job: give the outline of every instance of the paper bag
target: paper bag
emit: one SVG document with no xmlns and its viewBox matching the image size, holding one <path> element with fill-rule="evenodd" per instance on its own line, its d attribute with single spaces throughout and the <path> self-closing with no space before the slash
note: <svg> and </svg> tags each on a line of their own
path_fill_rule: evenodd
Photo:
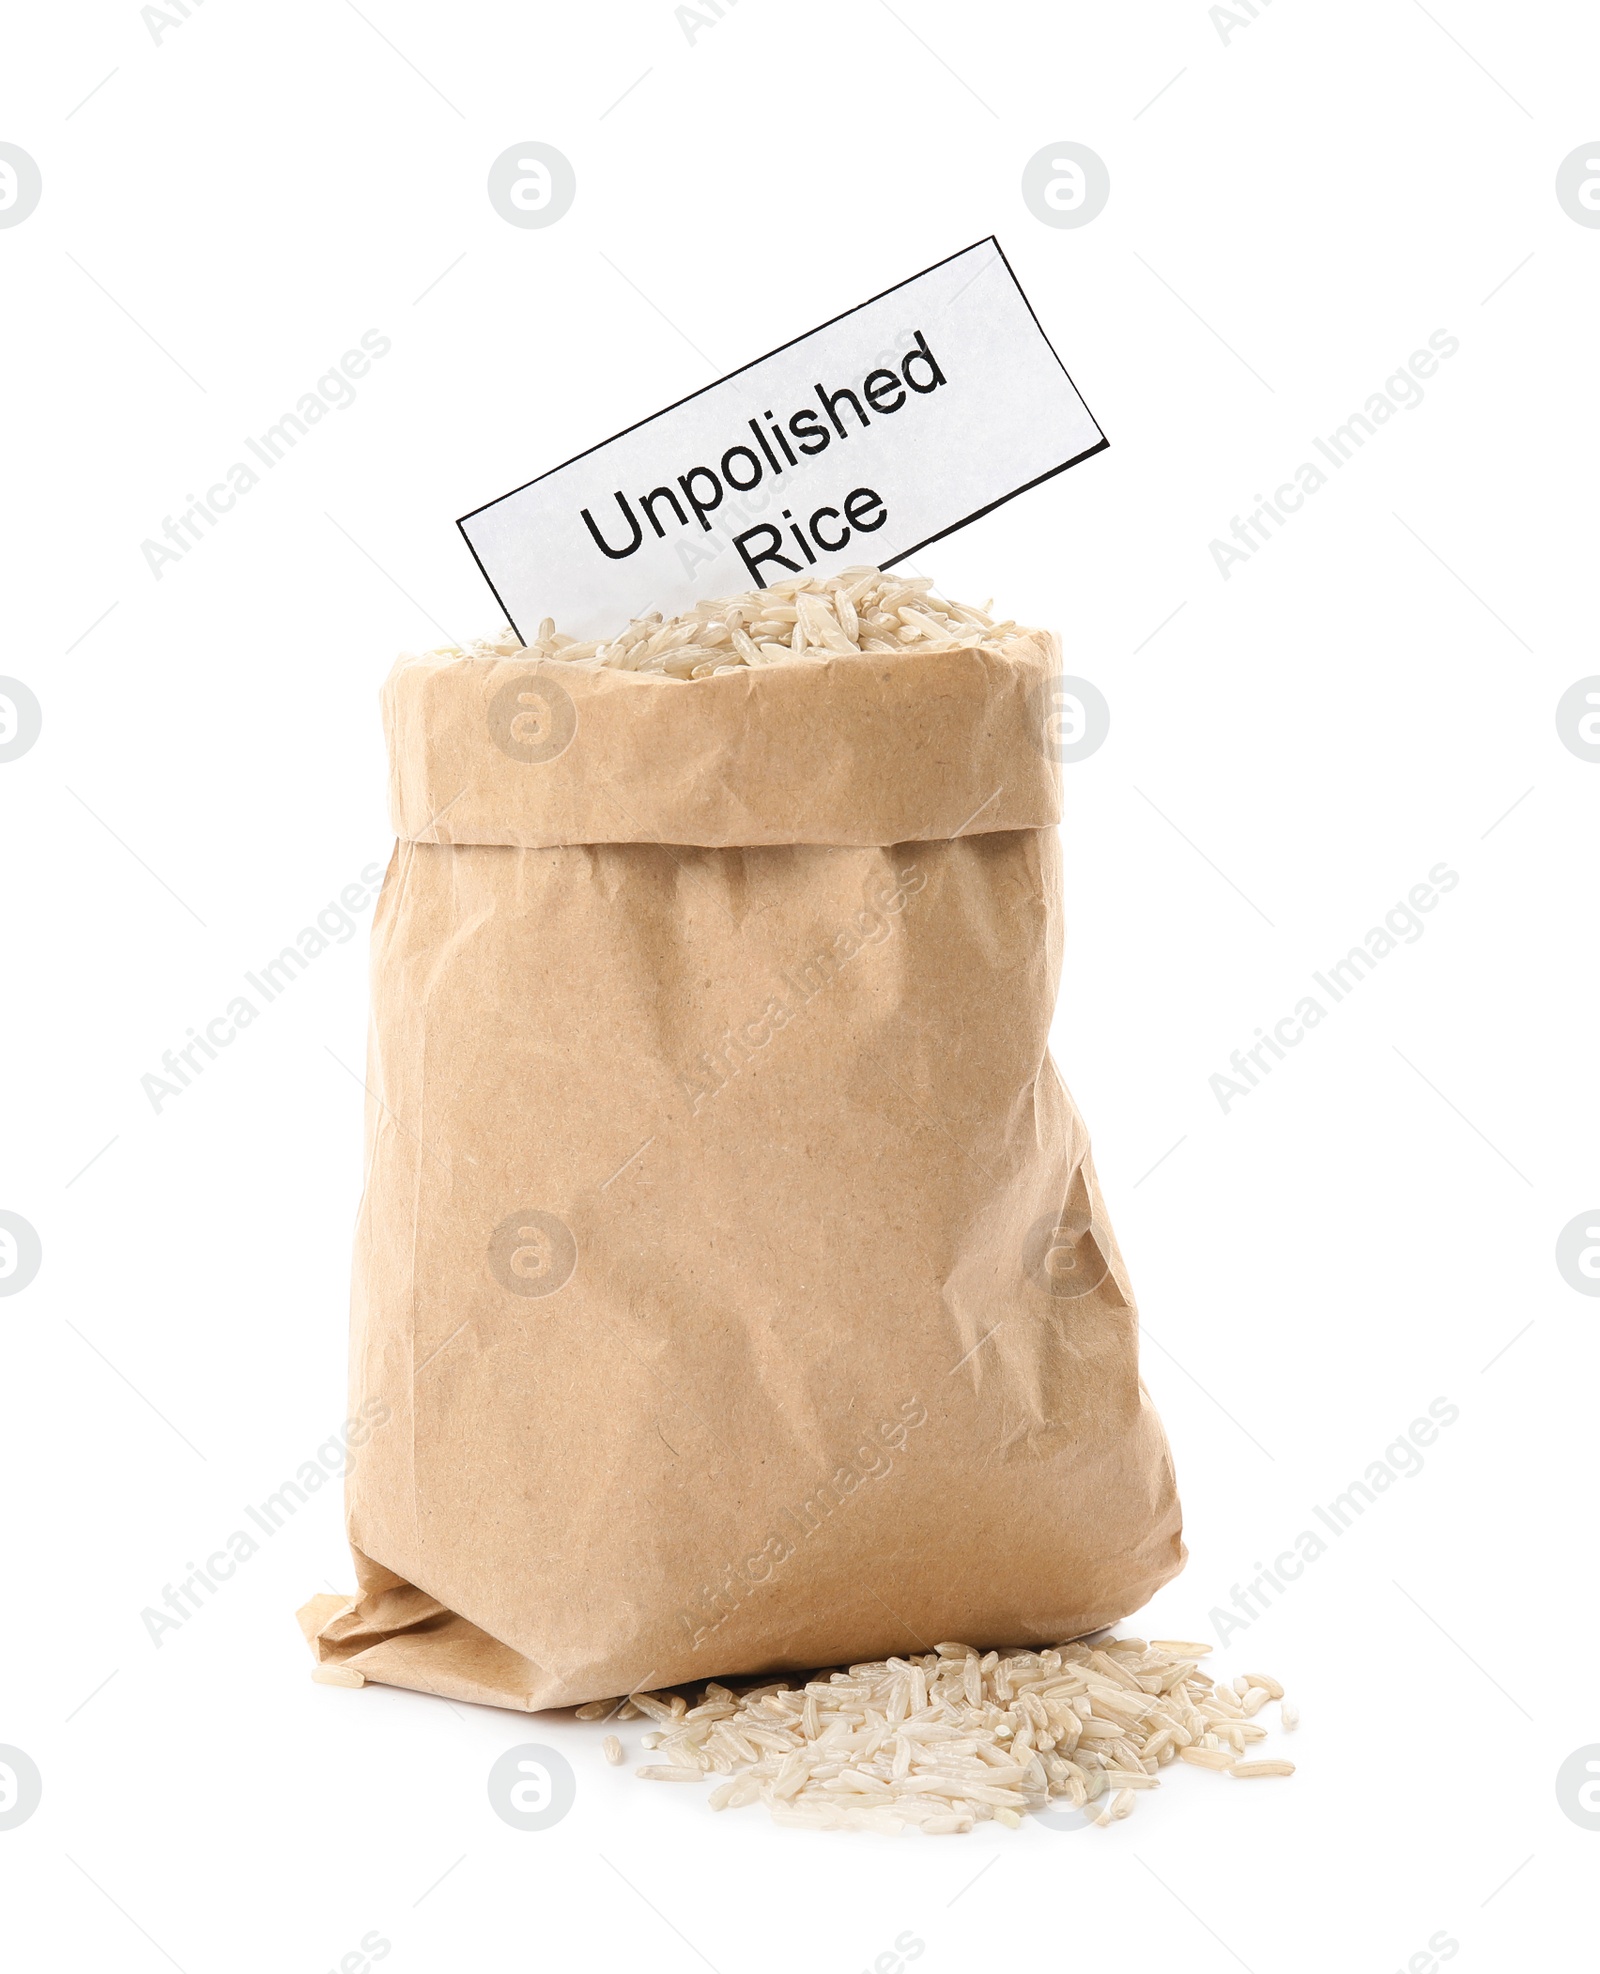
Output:
<svg viewBox="0 0 1600 1974">
<path fill-rule="evenodd" d="M 1059 777 L 1046 726 L 1055 643 L 1039 633 L 994 651 L 851 655 L 687 681 L 478 654 L 402 660 L 384 690 L 397 844 L 374 919 L 366 1186 L 355 1246 L 350 1409 L 376 1423 L 347 1480 L 358 1597 L 315 1615 L 314 1651 L 384 1682 L 528 1711 L 721 1675 L 826 1666 L 927 1649 L 937 1642 L 1052 1644 L 1122 1619 L 1183 1564 L 1180 1516 L 1166 1440 L 1138 1376 L 1136 1307 L 1095 1180 L 1085 1129 L 1047 1051 L 1062 945 Z"/>
</svg>

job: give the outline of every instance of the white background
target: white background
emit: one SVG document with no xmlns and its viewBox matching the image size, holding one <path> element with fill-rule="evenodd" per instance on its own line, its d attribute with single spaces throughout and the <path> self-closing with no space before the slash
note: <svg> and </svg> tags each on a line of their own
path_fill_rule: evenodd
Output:
<svg viewBox="0 0 1600 1974">
<path fill-rule="evenodd" d="M 12 16 L 0 129 L 42 166 L 41 206 L 0 241 L 6 291 L 6 661 L 44 704 L 43 739 L 0 773 L 9 944 L 3 1204 L 41 1232 L 39 1278 L 0 1306 L 5 1522 L 0 1738 L 39 1764 L 43 1806 L 0 1840 L 0 1939 L 18 1969 L 329 1970 L 376 1929 L 393 1968 L 866 1969 L 909 1929 L 927 1974 L 992 1965 L 1387 1972 L 1447 1931 L 1459 1971 L 1586 1963 L 1600 1839 L 1560 1813 L 1556 1768 L 1599 1735 L 1593 1590 L 1595 1305 L 1557 1273 L 1556 1234 L 1594 1203 L 1594 767 L 1561 746 L 1554 705 L 1596 662 L 1592 620 L 1595 232 L 1557 205 L 1556 166 L 1595 135 L 1600 23 L 1581 8 L 1281 0 L 1225 42 L 1197 0 L 1105 9 L 745 0 L 691 41 L 669 5 L 207 4 L 156 43 L 129 0 Z M 1174 1441 L 1192 1560 L 1137 1628 L 1189 1636 L 1438 1396 L 1461 1408 L 1428 1457 L 1212 1665 L 1276 1672 L 1304 1707 L 1294 1780 L 1246 1787 L 1185 1770 L 1111 1832 L 979 1831 L 950 1841 L 800 1834 L 602 1766 L 596 1729 L 311 1682 L 294 1605 L 351 1577 L 330 1487 L 158 1651 L 139 1618 L 342 1420 L 348 1247 L 360 1180 L 365 931 L 332 949 L 190 1090 L 154 1114 L 139 1080 L 389 845 L 376 693 L 395 652 L 496 627 L 452 517 L 990 230 L 997 232 L 1112 449 L 928 552 L 947 591 L 1053 626 L 1113 709 L 1108 743 L 1067 775 L 1068 965 L 1054 1049 L 1082 1109 L 1146 1319 L 1145 1373 Z M 373 326 L 394 346 L 338 412 L 157 583 L 139 547 Z M 1460 886 L 1268 1081 L 1224 1116 L 1207 1082 L 1442 858 Z M 1207 547 L 1441 327 L 1461 351 L 1267 547 L 1223 581 Z M 513 1832 L 488 1807 L 489 1763 L 528 1739 L 565 1750 L 580 1777 L 577 1807 L 549 1833 Z M 1019 196 L 1026 160 L 1063 138 L 1093 146 L 1112 175 L 1107 209 L 1082 230 L 1047 229 Z M 484 196 L 491 160 L 535 137 L 573 160 L 577 201 L 549 230 L 513 230 Z"/>
</svg>

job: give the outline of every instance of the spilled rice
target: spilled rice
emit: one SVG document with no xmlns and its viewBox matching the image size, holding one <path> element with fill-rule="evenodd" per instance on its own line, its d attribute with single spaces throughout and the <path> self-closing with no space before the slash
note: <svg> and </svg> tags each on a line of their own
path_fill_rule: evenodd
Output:
<svg viewBox="0 0 1600 1974">
<path fill-rule="evenodd" d="M 635 1772 L 647 1781 L 716 1782 L 708 1799 L 713 1810 L 764 1802 L 778 1823 L 810 1828 L 961 1833 L 990 1818 L 1015 1829 L 1029 1812 L 1072 1807 L 1103 1827 L 1132 1813 L 1142 1792 L 1160 1787 L 1160 1771 L 1177 1760 L 1242 1780 L 1291 1775 L 1293 1763 L 1264 1755 L 1266 1707 L 1277 1704 L 1285 1730 L 1299 1719 L 1270 1674 L 1246 1673 L 1223 1685 L 1199 1670 L 1209 1646 L 1181 1641 L 1110 1638 L 1000 1654 L 950 1642 L 930 1653 L 736 1688 L 709 1682 L 694 1705 L 681 1693 L 642 1693 L 579 1707 L 578 1719 L 650 1720 L 642 1746 L 654 1758 Z M 621 1759 L 615 1735 L 606 1737 L 607 1759 Z"/>
<path fill-rule="evenodd" d="M 996 623 L 987 610 L 952 602 L 933 594 L 931 579 L 902 577 L 870 568 L 852 568 L 830 578 L 795 577 L 762 589 L 697 603 L 692 610 L 666 621 L 655 611 L 633 621 L 614 639 L 580 641 L 559 632 L 546 618 L 525 648 L 509 630 L 473 646 L 474 656 L 526 656 L 598 669 L 619 669 L 688 680 L 765 666 L 886 652 L 923 654 L 969 648 L 1000 652 L 1009 641 L 1029 635 L 1012 620 Z M 457 648 L 445 647 L 433 655 L 447 655 Z"/>
</svg>

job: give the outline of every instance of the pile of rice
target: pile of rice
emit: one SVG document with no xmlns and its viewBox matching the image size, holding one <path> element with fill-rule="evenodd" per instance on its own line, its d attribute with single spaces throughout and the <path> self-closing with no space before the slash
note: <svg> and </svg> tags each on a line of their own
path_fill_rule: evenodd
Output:
<svg viewBox="0 0 1600 1974">
<path fill-rule="evenodd" d="M 480 656 L 528 655 L 595 668 L 612 668 L 690 680 L 767 665 L 910 649 L 922 653 L 979 647 L 999 651 L 1011 639 L 1026 635 L 1013 620 L 995 623 L 988 610 L 948 601 L 934 594 L 931 579 L 902 577 L 863 566 L 826 578 L 796 576 L 766 588 L 699 602 L 693 610 L 666 621 L 655 611 L 634 620 L 615 639 L 580 641 L 564 635 L 546 618 L 526 648 L 508 631 L 474 648 Z"/>
<path fill-rule="evenodd" d="M 943 1643 L 930 1653 L 745 1687 L 709 1682 L 694 1705 L 680 1693 L 639 1693 L 578 1708 L 579 1720 L 650 1718 L 642 1745 L 661 1759 L 635 1771 L 648 1781 L 693 1782 L 724 1776 L 708 1798 L 713 1810 L 764 1802 L 778 1823 L 818 1829 L 872 1829 L 898 1835 L 909 1823 L 929 1834 L 964 1833 L 986 1819 L 1019 1829 L 1025 1812 L 1072 1807 L 1103 1827 L 1132 1813 L 1139 1791 L 1158 1788 L 1160 1769 L 1177 1760 L 1243 1779 L 1293 1774 L 1290 1761 L 1250 1758 L 1248 1750 L 1268 1737 L 1257 1715 L 1275 1701 L 1285 1731 L 1299 1723 L 1278 1682 L 1266 1674 L 1244 1674 L 1225 1687 L 1198 1669 L 1208 1645 L 1111 1637 L 1043 1651 L 980 1652 L 966 1644 Z M 621 1740 L 610 1734 L 604 1752 L 614 1764 L 625 1759 Z"/>
</svg>

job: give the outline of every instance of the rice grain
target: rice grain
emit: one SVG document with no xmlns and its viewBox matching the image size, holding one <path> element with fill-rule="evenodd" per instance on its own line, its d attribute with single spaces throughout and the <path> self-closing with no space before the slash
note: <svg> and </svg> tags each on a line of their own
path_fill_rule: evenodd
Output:
<svg viewBox="0 0 1600 1974">
<path fill-rule="evenodd" d="M 635 620 L 610 640 L 578 640 L 558 631 L 550 618 L 540 621 L 533 640 L 524 647 L 509 629 L 470 648 L 475 656 L 527 656 L 593 669 L 626 670 L 690 683 L 766 665 L 827 662 L 889 652 L 918 654 L 976 649 L 998 654 L 1008 642 L 1029 636 L 1012 621 L 995 625 L 987 613 L 937 596 L 929 579 L 902 580 L 872 568 L 858 568 L 825 578 L 802 574 L 762 589 L 698 603 L 693 609 L 665 622 L 657 611 Z M 431 655 L 457 655 L 462 647 L 444 646 Z M 1141 1653 L 1144 1641 L 1129 1641 Z"/>
<path fill-rule="evenodd" d="M 1203 1645 L 1105 1636 L 1045 1650 L 987 1650 L 947 1641 L 931 1651 L 821 1672 L 792 1682 L 708 1683 L 693 1700 L 678 1692 L 636 1693 L 625 1703 L 590 1702 L 585 1718 L 628 1711 L 653 1722 L 643 1741 L 663 1758 L 635 1772 L 654 1781 L 715 1781 L 708 1798 L 716 1810 L 762 1802 L 776 1822 L 800 1829 L 963 1834 L 988 1821 L 1019 1829 L 1029 1814 L 1059 1802 L 1094 1811 L 1090 1819 L 1105 1828 L 1131 1814 L 1140 1792 L 1161 1787 L 1161 1771 L 1177 1761 L 1246 1779 L 1293 1774 L 1293 1764 L 1274 1758 L 1243 1760 L 1245 1747 L 1267 1739 L 1267 1728 L 1251 1717 L 1276 1696 L 1285 1728 L 1297 1718 L 1267 1675 L 1243 1675 L 1230 1688 L 1198 1670 Z M 829 635 L 812 601 L 795 622 Z M 607 1736 L 606 1759 L 621 1761 L 621 1742 Z M 829 616 L 841 636 L 847 617 Z"/>
</svg>

